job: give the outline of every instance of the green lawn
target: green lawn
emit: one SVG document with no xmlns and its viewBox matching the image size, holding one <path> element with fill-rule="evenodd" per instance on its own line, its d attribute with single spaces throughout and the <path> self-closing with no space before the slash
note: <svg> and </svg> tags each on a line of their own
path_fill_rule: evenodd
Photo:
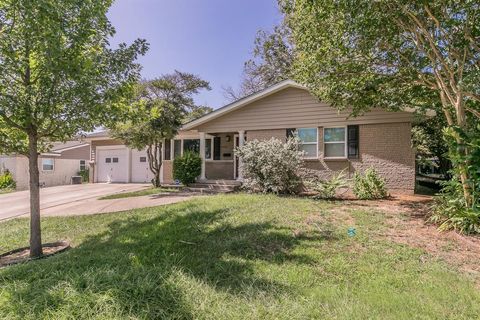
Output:
<svg viewBox="0 0 480 320">
<path fill-rule="evenodd" d="M 151 187 L 142 190 L 130 192 L 120 193 L 110 195 L 99 198 L 99 200 L 107 200 L 124 198 L 135 197 L 151 195 L 154 195 L 162 193 L 166 193 L 179 192 L 179 189 L 175 188 L 159 188 Z"/>
<path fill-rule="evenodd" d="M 43 219 L 44 241 L 67 239 L 75 246 L 72 250 L 47 259 L 0 270 L 0 319 L 474 319 L 480 314 L 480 294 L 472 280 L 456 272 L 454 268 L 427 256 L 422 251 L 383 240 L 379 235 L 385 227 L 383 215 L 370 209 L 340 213 L 334 210 L 336 202 L 316 202 L 311 200 L 257 195 L 235 194 L 198 198 L 174 205 L 136 210 L 122 213 L 77 217 Z M 0 224 L 0 252 L 28 244 L 28 224 L 26 219 L 16 219 Z M 357 229 L 357 236 L 349 237 L 346 230 L 352 225 Z"/>
</svg>

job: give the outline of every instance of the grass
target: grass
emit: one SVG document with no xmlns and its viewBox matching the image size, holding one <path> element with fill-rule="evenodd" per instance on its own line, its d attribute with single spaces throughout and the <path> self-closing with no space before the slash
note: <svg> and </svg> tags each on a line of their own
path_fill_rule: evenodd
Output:
<svg viewBox="0 0 480 320">
<path fill-rule="evenodd" d="M 336 203 L 275 196 L 235 194 L 199 198 L 169 206 L 134 210 L 122 213 L 60 218 L 42 218 L 44 242 L 67 239 L 75 246 L 69 251 L 47 259 L 0 269 L 0 319 L 464 319 L 477 318 L 480 311 L 480 294 L 471 280 L 451 267 L 429 257 L 422 251 L 387 241 L 378 235 L 386 228 L 383 215 L 370 209 L 340 213 L 335 209 Z M 28 220 L 16 219 L 0 224 L 0 252 L 26 245 L 28 241 Z M 357 229 L 357 236 L 349 237 L 346 230 L 352 225 Z"/>
<path fill-rule="evenodd" d="M 99 198 L 99 200 L 107 200 L 124 198 L 135 197 L 151 195 L 155 195 L 161 193 L 166 193 L 179 192 L 179 189 L 173 188 L 159 188 L 151 187 L 149 188 L 143 189 L 138 191 L 121 193 L 114 194 L 106 196 Z"/>
</svg>

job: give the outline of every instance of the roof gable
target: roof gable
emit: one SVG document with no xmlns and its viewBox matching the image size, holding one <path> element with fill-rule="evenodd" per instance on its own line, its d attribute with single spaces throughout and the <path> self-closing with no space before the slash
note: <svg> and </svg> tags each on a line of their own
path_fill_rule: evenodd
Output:
<svg viewBox="0 0 480 320">
<path fill-rule="evenodd" d="M 192 130 L 198 126 L 222 116 L 231 112 L 237 110 L 258 100 L 266 97 L 282 90 L 289 88 L 297 88 L 307 90 L 307 88 L 299 84 L 292 80 L 285 80 L 263 90 L 243 98 L 225 106 L 215 110 L 203 116 L 184 125 L 181 130 Z"/>
</svg>

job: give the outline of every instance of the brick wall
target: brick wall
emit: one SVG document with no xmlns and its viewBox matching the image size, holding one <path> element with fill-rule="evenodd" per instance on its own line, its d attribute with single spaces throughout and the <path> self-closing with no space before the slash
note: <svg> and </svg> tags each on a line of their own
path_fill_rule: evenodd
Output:
<svg viewBox="0 0 480 320">
<path fill-rule="evenodd" d="M 352 177 L 355 172 L 362 172 L 371 167 L 375 168 L 377 171 L 386 181 L 387 186 L 390 191 L 401 193 L 413 193 L 415 178 L 415 165 L 414 152 L 411 146 L 411 123 L 389 123 L 387 124 L 376 124 L 360 125 L 359 132 L 359 141 L 360 155 L 359 159 L 338 159 L 332 160 L 323 158 L 323 128 L 318 127 L 318 152 L 319 158 L 306 160 L 304 167 L 308 170 L 308 174 L 314 174 L 320 178 L 327 179 L 340 170 L 345 170 L 348 176 Z M 286 129 L 277 129 L 273 130 L 263 130 L 247 131 L 247 140 L 267 140 L 273 137 L 284 140 L 286 136 Z"/>
</svg>

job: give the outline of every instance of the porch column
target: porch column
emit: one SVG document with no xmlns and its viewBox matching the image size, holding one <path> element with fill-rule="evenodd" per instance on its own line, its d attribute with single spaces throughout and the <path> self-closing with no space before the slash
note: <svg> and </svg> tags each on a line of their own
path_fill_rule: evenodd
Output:
<svg viewBox="0 0 480 320">
<path fill-rule="evenodd" d="M 200 156 L 202 160 L 201 169 L 200 181 L 205 181 L 206 179 L 206 172 L 205 153 L 206 145 L 205 136 L 205 132 L 199 132 L 200 138 Z"/>
<path fill-rule="evenodd" d="M 245 131 L 243 130 L 241 130 L 238 132 L 239 136 L 239 141 L 238 146 L 241 147 L 244 145 L 245 139 Z M 242 162 L 241 158 L 238 158 L 239 163 L 238 164 L 238 176 L 237 180 L 241 181 L 243 180 L 242 171 Z"/>
</svg>

